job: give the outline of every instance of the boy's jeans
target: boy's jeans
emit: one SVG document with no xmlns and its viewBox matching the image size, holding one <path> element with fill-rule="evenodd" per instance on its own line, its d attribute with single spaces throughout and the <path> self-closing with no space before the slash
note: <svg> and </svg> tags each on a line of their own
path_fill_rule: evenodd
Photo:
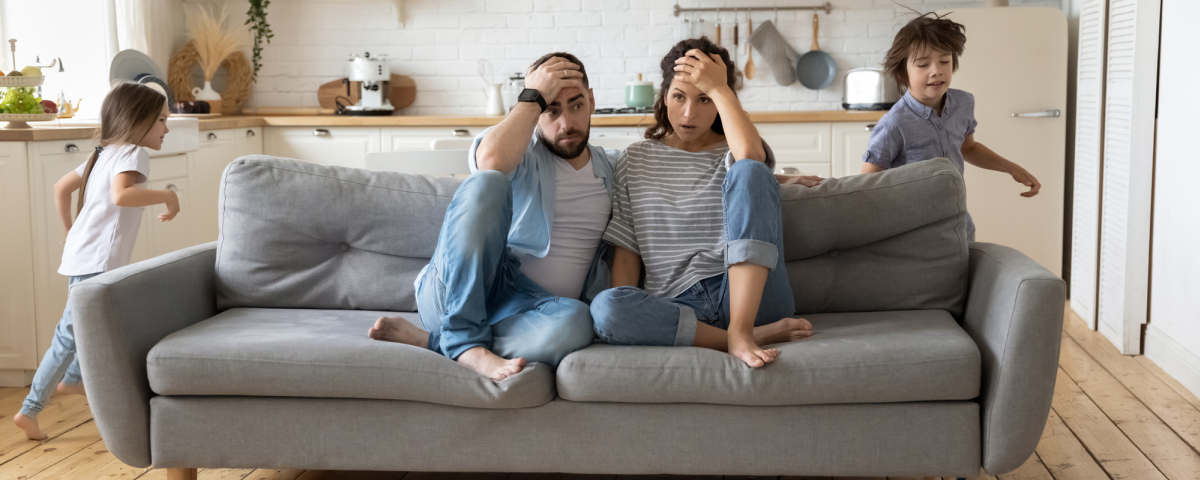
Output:
<svg viewBox="0 0 1200 480">
<path fill-rule="evenodd" d="M 59 380 L 69 385 L 81 383 L 80 367 L 76 358 L 76 344 L 73 332 L 73 322 L 68 298 L 67 306 L 57 327 L 50 347 L 43 358 L 32 381 L 30 393 L 24 401 L 20 413 L 33 418 L 43 410 Z M 99 272 L 85 275 L 69 277 L 69 288 L 77 283 L 99 275 Z"/>
<path fill-rule="evenodd" d="M 507 239 L 512 219 L 512 184 L 504 174 L 492 171 L 482 171 L 474 174 L 461 184 L 448 208 L 435 252 L 429 264 L 418 279 L 416 295 L 419 315 L 424 329 L 429 332 L 429 349 L 454 359 L 467 350 L 481 346 L 504 358 L 524 357 L 527 361 L 555 366 L 568 354 L 589 345 L 595 337 L 588 305 L 578 300 L 554 296 L 520 272 L 519 260 L 508 252 Z"/>
<path fill-rule="evenodd" d="M 726 243 L 726 267 L 743 262 L 770 268 L 755 321 L 755 326 L 770 324 L 795 314 L 794 300 L 787 274 L 782 243 L 782 224 L 778 181 L 764 163 L 751 160 L 740 160 L 730 168 L 723 185 L 724 224 Z M 728 273 L 700 281 L 675 298 L 660 298 L 634 287 L 620 287 L 602 292 L 592 301 L 591 310 L 597 334 L 609 344 L 667 346 L 690 346 L 694 344 L 697 320 L 722 329 L 728 329 L 730 320 Z"/>
</svg>

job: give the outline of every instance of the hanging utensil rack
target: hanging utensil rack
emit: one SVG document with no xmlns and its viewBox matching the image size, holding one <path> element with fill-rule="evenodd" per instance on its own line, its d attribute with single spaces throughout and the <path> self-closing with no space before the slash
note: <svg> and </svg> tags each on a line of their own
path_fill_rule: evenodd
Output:
<svg viewBox="0 0 1200 480">
<path fill-rule="evenodd" d="M 741 6 L 731 7 L 716 7 L 694 8 L 681 8 L 677 2 L 674 7 L 674 16 L 678 17 L 681 13 L 690 12 L 717 12 L 721 10 L 729 11 L 733 10 L 738 11 L 818 11 L 822 10 L 827 14 L 831 13 L 832 7 L 831 2 L 827 2 L 822 5 L 816 6 L 810 6 L 748 7 Z"/>
</svg>

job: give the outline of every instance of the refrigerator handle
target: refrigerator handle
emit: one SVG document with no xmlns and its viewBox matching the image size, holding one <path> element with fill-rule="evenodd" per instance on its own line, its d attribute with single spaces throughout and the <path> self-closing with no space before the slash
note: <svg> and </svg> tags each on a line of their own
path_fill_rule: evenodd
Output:
<svg viewBox="0 0 1200 480">
<path fill-rule="evenodd" d="M 1011 116 L 1014 117 L 1061 117 L 1061 111 L 1057 109 L 1051 109 L 1039 112 L 1023 113 L 1012 113 Z"/>
</svg>

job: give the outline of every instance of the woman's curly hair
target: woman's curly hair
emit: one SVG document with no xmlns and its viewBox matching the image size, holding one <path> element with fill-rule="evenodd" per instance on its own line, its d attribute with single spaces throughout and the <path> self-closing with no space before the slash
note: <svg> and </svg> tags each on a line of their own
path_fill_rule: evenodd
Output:
<svg viewBox="0 0 1200 480">
<path fill-rule="evenodd" d="M 735 87 L 734 65 L 727 50 L 712 42 L 706 37 L 682 40 L 673 46 L 660 63 L 663 76 L 659 94 L 654 107 L 654 116 L 655 124 L 645 132 L 645 138 L 660 140 L 667 135 L 674 132 L 668 117 L 665 100 L 669 94 L 669 88 L 676 72 L 674 70 L 676 60 L 685 56 L 687 52 L 693 49 L 698 49 L 707 54 L 717 54 L 724 63 L 727 69 L 727 83 L 732 91 Z M 712 126 L 712 130 L 719 134 L 724 134 L 719 113 Z"/>
</svg>

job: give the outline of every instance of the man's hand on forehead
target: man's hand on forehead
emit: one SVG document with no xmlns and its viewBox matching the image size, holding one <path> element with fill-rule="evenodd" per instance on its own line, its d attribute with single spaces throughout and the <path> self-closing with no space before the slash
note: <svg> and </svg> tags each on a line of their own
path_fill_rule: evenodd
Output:
<svg viewBox="0 0 1200 480">
<path fill-rule="evenodd" d="M 579 66 L 562 57 L 552 57 L 535 69 L 530 69 L 525 82 L 527 88 L 536 89 L 547 103 L 555 102 L 564 89 L 578 89 L 581 93 L 583 89 L 582 79 L 583 75 Z"/>
</svg>

